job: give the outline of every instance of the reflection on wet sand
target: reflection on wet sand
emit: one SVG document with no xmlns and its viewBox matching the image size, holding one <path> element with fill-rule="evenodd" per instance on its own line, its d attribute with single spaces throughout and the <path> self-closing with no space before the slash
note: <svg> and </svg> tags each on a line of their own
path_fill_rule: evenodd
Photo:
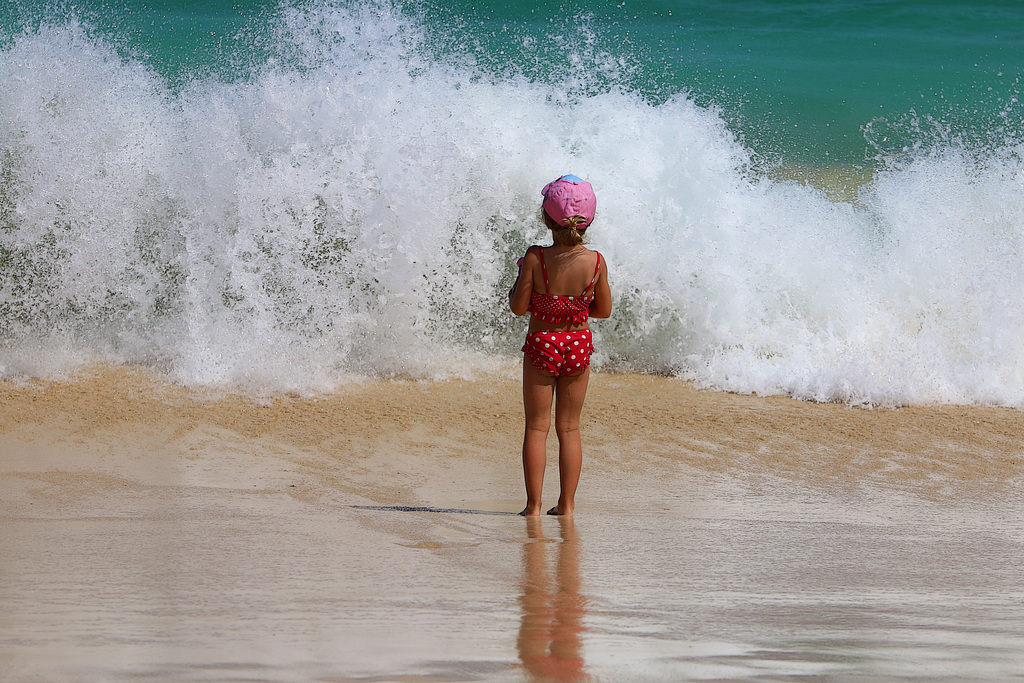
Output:
<svg viewBox="0 0 1024 683">
<path fill-rule="evenodd" d="M 517 645 L 520 660 L 533 681 L 578 681 L 587 679 L 581 641 L 584 630 L 583 619 L 586 612 L 586 597 L 580 593 L 579 562 L 580 548 L 572 517 L 558 517 L 561 542 L 544 536 L 540 517 L 527 517 L 526 522 L 529 539 L 523 545 L 524 576 L 521 601 L 522 613 Z M 557 544 L 554 576 L 549 567 L 549 548 Z"/>
</svg>

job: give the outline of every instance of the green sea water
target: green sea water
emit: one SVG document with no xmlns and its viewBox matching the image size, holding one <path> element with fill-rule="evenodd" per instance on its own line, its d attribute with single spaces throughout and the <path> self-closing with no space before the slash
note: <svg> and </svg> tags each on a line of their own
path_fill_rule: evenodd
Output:
<svg viewBox="0 0 1024 683">
<path fill-rule="evenodd" d="M 482 2 L 397 2 L 378 6 L 381 13 L 403 13 L 423 23 L 428 40 L 424 48 L 442 59 L 470 60 L 490 74 L 546 81 L 574 76 L 582 94 L 614 88 L 634 92 L 655 104 L 683 92 L 702 105 L 718 109 L 742 141 L 768 162 L 823 165 L 862 164 L 918 146 L 953 139 L 995 145 L 1021 134 L 1020 79 L 1024 56 L 1024 7 L 1015 2 L 854 0 L 816 1 L 741 0 L 717 3 L 677 0 L 555 2 L 486 0 Z M 133 0 L 126 2 L 37 3 L 15 0 L 0 10 L 0 24 L 7 39 L 42 23 L 81 22 L 124 52 L 142 59 L 174 85 L 198 78 L 243 79 L 275 58 L 287 59 L 275 31 L 283 8 L 331 3 L 248 1 Z"/>
</svg>

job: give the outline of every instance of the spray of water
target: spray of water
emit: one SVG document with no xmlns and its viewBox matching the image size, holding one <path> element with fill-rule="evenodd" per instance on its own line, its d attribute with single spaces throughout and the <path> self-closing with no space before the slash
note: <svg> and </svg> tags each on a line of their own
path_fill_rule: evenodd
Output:
<svg viewBox="0 0 1024 683">
<path fill-rule="evenodd" d="M 519 254 L 546 237 L 538 216 L 539 188 L 567 171 L 590 179 L 599 195 L 599 213 L 590 237 L 611 264 L 614 318 L 596 323 L 598 369 L 672 373 L 717 389 L 886 405 L 939 401 L 1024 406 L 1023 163 L 1011 143 L 983 148 L 941 143 L 900 155 L 851 201 L 838 201 L 802 184 L 770 181 L 751 170 L 751 157 L 715 111 L 699 107 L 683 93 L 654 104 L 615 83 L 626 64 L 591 46 L 585 20 L 549 76 L 484 68 L 469 53 L 436 49 L 421 20 L 383 4 L 315 3 L 282 8 L 269 56 L 235 79 L 198 77 L 172 88 L 151 69 L 74 22 L 42 26 L 18 35 L 0 54 L 0 377 L 40 376 L 98 361 L 147 364 L 186 384 L 310 392 L 325 391 L 356 376 L 451 377 L 509 365 L 517 358 L 524 322 L 508 314 L 504 299 Z M 550 62 L 551 43 L 535 47 Z"/>
</svg>

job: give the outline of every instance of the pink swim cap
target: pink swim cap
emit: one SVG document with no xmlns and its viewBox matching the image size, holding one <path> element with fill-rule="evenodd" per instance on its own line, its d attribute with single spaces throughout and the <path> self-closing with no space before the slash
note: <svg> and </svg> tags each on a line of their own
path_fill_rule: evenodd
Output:
<svg viewBox="0 0 1024 683">
<path fill-rule="evenodd" d="M 596 207 L 596 197 L 590 183 L 572 175 L 565 175 L 546 185 L 542 191 L 544 197 L 543 208 L 550 218 L 560 225 L 565 225 L 566 219 L 572 216 L 579 216 L 583 219 L 577 223 L 577 229 L 584 230 L 594 219 Z"/>
</svg>

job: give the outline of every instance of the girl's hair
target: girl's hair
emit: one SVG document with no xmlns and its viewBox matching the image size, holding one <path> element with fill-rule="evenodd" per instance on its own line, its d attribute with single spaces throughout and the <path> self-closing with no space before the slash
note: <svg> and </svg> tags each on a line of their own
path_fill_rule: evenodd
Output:
<svg viewBox="0 0 1024 683">
<path fill-rule="evenodd" d="M 542 208 L 542 216 L 545 224 L 552 231 L 555 242 L 561 245 L 573 247 L 583 244 L 586 226 L 582 229 L 577 229 L 577 223 L 586 219 L 580 216 L 571 216 L 567 218 L 565 225 L 558 225 Z"/>
</svg>

